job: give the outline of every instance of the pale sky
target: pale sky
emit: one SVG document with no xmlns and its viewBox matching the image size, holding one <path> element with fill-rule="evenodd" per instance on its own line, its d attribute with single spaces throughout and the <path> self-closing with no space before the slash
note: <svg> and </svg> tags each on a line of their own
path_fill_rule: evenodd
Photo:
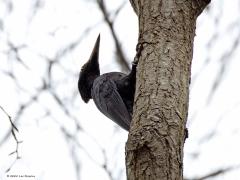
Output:
<svg viewBox="0 0 240 180">
<path fill-rule="evenodd" d="M 115 60 L 115 51 L 112 38 L 109 29 L 103 21 L 102 15 L 93 1 L 75 0 L 60 0 L 40 1 L 40 8 L 35 12 L 33 7 L 35 1 L 29 0 L 13 1 L 13 9 L 9 14 L 5 6 L 8 1 L 0 2 L 0 18 L 4 25 L 4 29 L 0 31 L 0 47 L 1 71 L 12 71 L 16 73 L 20 88 L 7 76 L 0 74 L 1 85 L 0 104 L 14 119 L 20 103 L 28 102 L 30 95 L 37 93 L 42 81 L 47 75 L 47 66 L 46 59 L 55 59 L 60 51 L 73 42 L 80 41 L 75 49 L 60 58 L 60 65 L 55 66 L 52 71 L 53 87 L 69 109 L 72 116 L 76 118 L 83 130 L 76 135 L 76 123 L 64 113 L 49 92 L 43 92 L 36 103 L 23 113 L 17 124 L 19 131 L 17 135 L 23 142 L 19 148 L 21 159 L 17 161 L 8 174 L 4 172 L 14 160 L 15 156 L 8 156 L 15 148 L 15 143 L 12 137 L 0 146 L 0 179 L 13 180 L 6 175 L 33 175 L 39 180 L 56 180 L 77 179 L 73 157 L 80 162 L 80 180 L 102 180 L 111 179 L 102 167 L 105 161 L 109 169 L 112 173 L 113 179 L 120 180 L 126 179 L 125 175 L 124 158 L 125 143 L 127 139 L 127 132 L 118 128 L 108 119 L 97 110 L 93 102 L 84 105 L 79 96 L 70 101 L 77 89 L 77 76 L 81 67 L 88 59 L 97 36 L 101 32 L 100 65 L 101 73 L 121 70 Z M 212 0 L 212 10 L 207 14 L 203 13 L 198 20 L 194 48 L 194 57 L 192 67 L 192 77 L 197 77 L 191 85 L 188 129 L 190 138 L 186 139 L 184 161 L 184 172 L 187 177 L 194 177 L 203 175 L 220 168 L 240 164 L 240 153 L 239 133 L 240 87 L 238 81 L 240 63 L 238 57 L 240 52 L 238 47 L 232 55 L 226 59 L 220 59 L 232 49 L 234 39 L 239 38 L 240 6 L 238 0 Z M 135 46 L 137 41 L 138 25 L 137 18 L 128 1 L 116 19 L 115 28 L 124 50 L 130 63 L 135 54 Z M 17 46 L 26 45 L 19 53 L 27 68 L 20 63 L 15 63 L 16 58 L 13 52 L 8 54 L 8 40 Z M 0 122 L 1 126 L 0 142 L 8 130 L 9 122 L 4 113 L 0 111 Z M 209 104 L 206 103 L 213 83 L 219 74 L 224 75 Z M 216 179 L 236 180 L 240 173 L 236 170 L 217 177 Z M 70 140 L 66 140 L 60 128 L 65 128 L 69 133 L 78 137 L 78 145 Z M 113 11 L 123 2 L 114 0 L 107 2 L 109 12 Z M 222 70 L 220 64 L 226 62 L 226 66 Z M 50 112 L 52 116 L 45 116 L 46 110 Z M 93 28 L 89 31 L 85 31 L 89 28 Z M 215 132 L 213 137 L 210 135 Z"/>
</svg>

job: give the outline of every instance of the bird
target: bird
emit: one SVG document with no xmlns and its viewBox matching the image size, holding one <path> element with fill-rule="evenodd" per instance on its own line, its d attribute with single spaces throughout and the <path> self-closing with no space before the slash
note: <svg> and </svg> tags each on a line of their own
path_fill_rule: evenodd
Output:
<svg viewBox="0 0 240 180">
<path fill-rule="evenodd" d="M 82 67 L 79 74 L 78 85 L 78 89 L 81 97 L 84 102 L 88 103 L 91 98 L 94 102 L 99 111 L 121 127 L 127 131 L 129 131 L 132 117 L 133 109 L 134 96 L 135 92 L 136 76 L 136 71 L 137 63 L 133 61 L 131 72 L 127 74 L 120 72 L 111 72 L 100 75 L 99 60 L 100 34 L 99 34 L 96 41 L 93 49 L 89 59 Z"/>
</svg>

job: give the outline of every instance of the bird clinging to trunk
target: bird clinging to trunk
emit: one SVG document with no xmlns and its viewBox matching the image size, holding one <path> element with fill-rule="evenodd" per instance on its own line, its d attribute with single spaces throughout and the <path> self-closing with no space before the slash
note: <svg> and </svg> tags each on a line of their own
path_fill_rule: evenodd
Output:
<svg viewBox="0 0 240 180">
<path fill-rule="evenodd" d="M 94 46 L 93 50 L 89 59 L 83 66 L 80 72 L 79 76 L 78 85 L 78 89 L 83 100 L 86 104 L 92 98 L 98 109 L 106 116 L 112 120 L 125 130 L 129 131 L 132 115 L 134 96 L 135 91 L 136 75 L 136 68 L 137 64 L 133 62 L 131 71 L 128 75 L 120 72 L 113 72 L 107 73 L 100 75 L 99 62 L 99 57 L 100 35 L 99 35 Z"/>
</svg>

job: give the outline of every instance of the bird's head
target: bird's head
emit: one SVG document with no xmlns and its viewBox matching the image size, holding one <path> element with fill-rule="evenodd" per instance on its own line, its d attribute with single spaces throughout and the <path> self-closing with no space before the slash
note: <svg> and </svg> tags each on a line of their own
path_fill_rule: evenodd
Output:
<svg viewBox="0 0 240 180">
<path fill-rule="evenodd" d="M 92 98 L 91 95 L 91 90 L 94 80 L 100 75 L 99 62 L 98 63 L 99 55 L 100 36 L 100 33 L 96 41 L 90 57 L 88 61 L 82 66 L 79 76 L 78 85 L 78 89 L 82 99 L 86 103 Z"/>
</svg>

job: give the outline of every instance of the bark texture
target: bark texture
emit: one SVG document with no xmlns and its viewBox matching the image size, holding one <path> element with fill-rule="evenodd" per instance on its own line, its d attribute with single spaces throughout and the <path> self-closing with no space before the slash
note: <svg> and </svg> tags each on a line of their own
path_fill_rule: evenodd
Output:
<svg viewBox="0 0 240 180">
<path fill-rule="evenodd" d="M 196 20 L 198 16 L 211 0 L 129 0 L 139 18 L 139 40 L 137 48 L 137 54 L 135 58 L 139 60 L 137 71 L 137 77 L 135 97 L 133 119 L 126 147 L 126 160 L 127 176 L 128 180 L 179 180 L 183 179 L 183 151 L 185 135 L 185 128 L 187 117 L 188 107 L 189 87 L 191 72 L 191 65 L 193 50 L 193 42 L 195 34 L 195 30 Z"/>
</svg>

